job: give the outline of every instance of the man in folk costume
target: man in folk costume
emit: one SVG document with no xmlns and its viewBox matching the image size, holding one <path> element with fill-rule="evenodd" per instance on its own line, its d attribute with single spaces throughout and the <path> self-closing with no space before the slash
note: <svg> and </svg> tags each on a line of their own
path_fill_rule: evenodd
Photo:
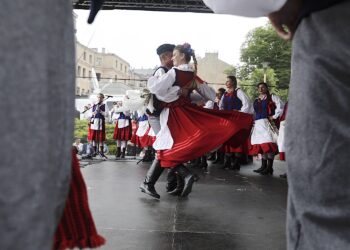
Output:
<svg viewBox="0 0 350 250">
<path fill-rule="evenodd" d="M 252 113 L 252 105 L 250 100 L 243 90 L 237 87 L 237 80 L 235 76 L 228 76 L 226 84 L 227 90 L 223 95 L 220 102 L 220 107 L 219 105 L 220 110 L 234 110 L 250 114 Z M 224 164 L 223 168 L 228 169 L 236 170 L 240 170 L 240 160 L 243 154 L 248 153 L 247 147 L 246 143 L 237 147 L 233 147 L 229 145 L 225 144 L 219 149 L 225 153 L 224 160 Z"/>
<path fill-rule="evenodd" d="M 273 120 L 278 118 L 282 112 L 282 107 L 283 103 L 279 97 L 269 92 L 267 84 L 262 82 L 257 85 L 259 94 L 258 98 L 255 100 L 253 105 L 255 113 L 255 120 L 250 142 L 251 144 L 249 151 L 249 154 L 254 155 L 262 154 L 262 166 L 254 171 L 263 175 L 273 175 L 273 166 L 274 156 L 278 153 L 277 140 L 278 130 L 273 121 Z"/>
<path fill-rule="evenodd" d="M 155 158 L 152 163 L 149 169 L 143 182 L 140 187 L 141 191 L 154 197 L 159 199 L 160 195 L 156 191 L 154 186 L 157 181 L 162 173 L 164 169 L 160 165 L 159 159 Z M 161 65 L 153 74 L 156 77 L 160 77 L 166 73 L 173 67 L 172 56 L 175 45 L 171 44 L 162 44 L 157 48 L 156 52 L 159 57 Z M 160 125 L 160 121 L 159 117 L 162 109 L 160 102 L 155 95 L 151 95 L 147 108 L 146 112 L 148 116 L 148 120 L 151 127 L 156 136 L 161 129 Z M 168 171 L 166 190 L 170 192 L 174 190 L 177 184 L 176 178 L 176 174 L 172 171 Z"/>
<path fill-rule="evenodd" d="M 246 114 L 234 111 L 222 111 L 207 109 L 191 104 L 190 93 L 194 90 L 207 100 L 215 101 L 215 91 L 210 87 L 196 75 L 196 60 L 194 52 L 189 44 L 183 44 L 175 47 L 173 54 L 173 62 L 175 67 L 170 70 L 164 75 L 160 77 L 151 77 L 148 81 L 148 87 L 150 91 L 156 95 L 158 99 L 162 101 L 163 109 L 160 116 L 161 129 L 153 146 L 157 150 L 157 156 L 163 168 L 173 168 L 182 179 L 184 183 L 181 195 L 183 197 L 187 196 L 191 191 L 194 180 L 194 175 L 183 164 L 183 163 L 200 156 L 212 150 L 231 138 L 233 145 L 242 143 L 248 137 L 252 122 L 252 116 Z M 192 68 L 189 63 L 193 57 L 195 69 Z"/>
<path fill-rule="evenodd" d="M 104 95 L 100 92 L 97 97 L 98 99 L 97 103 L 93 105 L 92 110 L 92 115 L 90 129 L 91 127 L 91 138 L 95 152 L 98 152 L 99 155 L 104 158 L 108 158 L 104 155 L 104 146 L 103 146 L 106 138 L 105 129 L 105 120 L 108 114 L 107 107 L 103 102 L 104 100 Z"/>
</svg>

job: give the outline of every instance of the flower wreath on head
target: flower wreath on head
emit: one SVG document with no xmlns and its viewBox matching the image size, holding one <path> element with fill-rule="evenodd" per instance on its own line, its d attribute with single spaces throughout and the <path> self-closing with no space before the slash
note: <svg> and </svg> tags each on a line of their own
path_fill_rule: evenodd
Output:
<svg viewBox="0 0 350 250">
<path fill-rule="evenodd" d="M 190 44 L 188 43 L 184 43 L 182 46 L 184 50 L 185 51 L 187 51 L 185 52 L 192 56 L 194 54 L 194 50 L 192 49 Z"/>
</svg>

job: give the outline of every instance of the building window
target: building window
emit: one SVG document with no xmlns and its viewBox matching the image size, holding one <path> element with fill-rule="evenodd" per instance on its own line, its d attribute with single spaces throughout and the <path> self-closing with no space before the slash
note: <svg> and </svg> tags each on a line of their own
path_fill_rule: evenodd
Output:
<svg viewBox="0 0 350 250">
<path fill-rule="evenodd" d="M 85 94 L 85 90 L 83 88 L 81 91 L 81 95 L 84 95 Z"/>
<path fill-rule="evenodd" d="M 116 60 L 115 66 L 117 69 L 118 65 L 118 61 Z"/>
<path fill-rule="evenodd" d="M 102 58 L 96 58 L 96 66 L 101 66 L 102 64 Z"/>
<path fill-rule="evenodd" d="M 84 50 L 83 56 L 83 60 L 86 60 L 86 52 Z"/>
<path fill-rule="evenodd" d="M 125 73 L 127 73 L 127 67 L 125 65 Z"/>
<path fill-rule="evenodd" d="M 85 75 L 86 71 L 85 68 L 83 68 L 83 76 L 85 79 Z"/>
<path fill-rule="evenodd" d="M 119 76 L 115 75 L 115 81 L 117 81 L 118 77 Z"/>
<path fill-rule="evenodd" d="M 80 77 L 81 73 L 81 67 L 79 66 L 78 65 L 77 76 Z"/>
<path fill-rule="evenodd" d="M 78 87 L 76 87 L 76 95 L 80 95 L 80 88 Z"/>
<path fill-rule="evenodd" d="M 89 55 L 89 63 L 92 64 L 92 55 Z"/>
<path fill-rule="evenodd" d="M 122 69 L 123 65 L 121 63 L 120 65 L 120 71 L 122 71 Z"/>
<path fill-rule="evenodd" d="M 97 80 L 100 81 L 101 77 L 101 73 L 96 73 Z"/>
<path fill-rule="evenodd" d="M 89 71 L 89 78 L 91 78 L 91 71 Z"/>
</svg>

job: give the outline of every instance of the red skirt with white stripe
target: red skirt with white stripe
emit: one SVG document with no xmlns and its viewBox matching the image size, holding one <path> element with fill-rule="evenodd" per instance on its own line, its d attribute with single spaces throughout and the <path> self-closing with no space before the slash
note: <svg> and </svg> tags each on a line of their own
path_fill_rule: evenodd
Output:
<svg viewBox="0 0 350 250">
<path fill-rule="evenodd" d="M 106 139 L 105 126 L 103 123 L 102 130 L 96 130 L 90 129 L 91 135 L 91 140 L 94 141 L 104 142 Z"/>
<path fill-rule="evenodd" d="M 95 248 L 105 244 L 105 239 L 97 233 L 93 218 L 89 208 L 87 190 L 83 177 L 80 171 L 79 163 L 74 151 L 72 157 L 72 176 L 70 184 L 70 188 L 66 203 L 65 208 L 54 237 L 54 241 L 53 250 L 63 250 L 69 248 Z"/>
<path fill-rule="evenodd" d="M 118 140 L 127 141 L 131 139 L 132 135 L 132 127 L 130 125 L 126 127 L 122 128 L 118 128 L 118 125 L 116 124 L 114 131 L 113 139 Z"/>
<path fill-rule="evenodd" d="M 150 136 L 149 134 L 151 127 L 149 127 L 146 133 L 142 136 L 137 136 L 136 133 L 137 129 L 133 134 L 131 140 L 132 144 L 133 143 L 138 147 L 142 148 L 152 146 L 156 138 L 155 136 Z"/>
<path fill-rule="evenodd" d="M 249 155 L 254 155 L 263 154 L 272 153 L 277 154 L 278 152 L 278 148 L 277 144 L 272 142 L 267 142 L 269 143 L 266 143 L 250 145 L 249 150 Z"/>
<path fill-rule="evenodd" d="M 225 142 L 232 147 L 237 147 L 246 141 L 250 133 L 253 122 L 252 115 L 236 111 L 230 111 L 206 109 L 190 104 L 188 100 L 182 98 L 172 103 L 164 105 L 169 108 L 168 126 L 174 141 L 173 148 L 166 150 L 159 150 L 157 155 L 162 167 L 174 167 L 177 165 L 199 157 L 216 148 Z"/>
</svg>

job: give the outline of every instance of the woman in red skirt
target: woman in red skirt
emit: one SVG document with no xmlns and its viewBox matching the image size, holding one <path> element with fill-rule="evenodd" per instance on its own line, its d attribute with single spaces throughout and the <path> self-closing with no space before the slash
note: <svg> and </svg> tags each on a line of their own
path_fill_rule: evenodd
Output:
<svg viewBox="0 0 350 250">
<path fill-rule="evenodd" d="M 161 129 L 153 146 L 157 150 L 157 155 L 162 167 L 169 168 L 175 168 L 176 172 L 183 178 L 185 184 L 181 196 L 187 196 L 191 191 L 194 178 L 192 174 L 182 163 L 198 157 L 216 148 L 225 142 L 230 141 L 234 147 L 243 143 L 249 135 L 253 120 L 251 115 L 235 111 L 226 111 L 207 109 L 191 104 L 189 96 L 191 92 L 195 90 L 205 99 L 215 101 L 215 91 L 199 78 L 189 64 L 192 57 L 196 68 L 196 60 L 194 52 L 189 44 L 185 44 L 176 46 L 173 53 L 173 59 L 174 67 L 161 77 L 152 76 L 148 81 L 148 87 L 151 93 L 155 94 L 160 101 L 162 101 L 163 109 L 160 116 Z"/>
<path fill-rule="evenodd" d="M 117 148 L 116 153 L 116 158 L 125 158 L 125 154 L 127 143 L 131 138 L 132 136 L 132 126 L 131 122 L 130 113 L 129 111 L 122 111 L 124 112 L 120 112 L 118 118 L 117 118 L 113 137 L 116 141 Z"/>
</svg>

